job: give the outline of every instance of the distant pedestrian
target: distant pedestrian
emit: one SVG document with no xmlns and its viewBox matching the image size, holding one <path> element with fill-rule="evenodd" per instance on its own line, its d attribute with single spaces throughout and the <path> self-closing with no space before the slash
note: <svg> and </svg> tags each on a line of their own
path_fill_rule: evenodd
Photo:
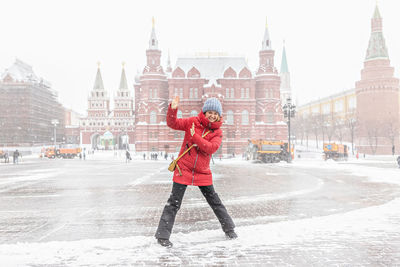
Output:
<svg viewBox="0 0 400 267">
<path fill-rule="evenodd" d="M 130 154 L 128 150 L 126 150 L 126 163 L 128 163 L 131 159 L 131 158 Z"/>
<path fill-rule="evenodd" d="M 397 162 L 400 169 L 400 154 L 397 158 Z"/>
<path fill-rule="evenodd" d="M 13 164 L 18 164 L 18 158 L 20 155 L 20 153 L 17 148 L 13 153 Z"/>
<path fill-rule="evenodd" d="M 220 102 L 217 98 L 209 98 L 205 102 L 201 112 L 196 117 L 184 118 L 177 118 L 177 110 L 180 98 L 176 96 L 169 107 L 167 114 L 167 125 L 174 130 L 180 130 L 185 132 L 185 136 L 181 146 L 180 155 L 177 159 L 174 172 L 172 191 L 160 219 L 158 227 L 155 234 L 159 244 L 166 247 L 172 247 L 172 243 L 169 240 L 177 213 L 180 208 L 185 191 L 188 185 L 193 185 L 198 186 L 204 196 L 217 217 L 227 238 L 231 239 L 238 238 L 234 230 L 235 225 L 214 189 L 210 167 L 210 157 L 217 151 L 221 144 L 222 138 L 222 131 L 220 127 L 222 126 L 222 106 Z"/>
<path fill-rule="evenodd" d="M 147 154 L 143 153 L 143 160 L 146 160 L 146 155 Z"/>
<path fill-rule="evenodd" d="M 357 161 L 359 158 L 359 153 L 357 151 L 356 156 Z"/>
<path fill-rule="evenodd" d="M 86 160 L 86 154 L 84 150 L 83 155 L 83 160 Z"/>
<path fill-rule="evenodd" d="M 4 155 L 4 160 L 5 158 L 4 163 L 9 163 L 9 156 L 7 150 Z"/>
<path fill-rule="evenodd" d="M 393 145 L 392 148 L 392 155 L 396 154 L 395 153 L 395 145 Z"/>
</svg>

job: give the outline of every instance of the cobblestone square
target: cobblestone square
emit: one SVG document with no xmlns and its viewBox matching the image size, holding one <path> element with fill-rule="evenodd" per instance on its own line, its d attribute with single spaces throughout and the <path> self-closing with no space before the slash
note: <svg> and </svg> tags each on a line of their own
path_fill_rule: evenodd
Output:
<svg viewBox="0 0 400 267">
<path fill-rule="evenodd" d="M 218 160 L 212 165 L 215 188 L 234 220 L 239 237 L 236 241 L 226 240 L 218 221 L 197 187 L 188 187 L 171 236 L 174 247 L 170 249 L 160 247 L 153 236 L 160 216 L 172 187 L 171 174 L 167 169 L 168 161 L 142 160 L 136 157 L 131 163 L 125 163 L 122 157 L 101 151 L 85 160 L 74 160 L 26 158 L 18 165 L 7 164 L 0 167 L 0 261 L 12 266 L 152 266 L 156 265 L 215 266 L 400 266 L 400 216 L 398 212 L 400 205 L 399 170 L 391 160 L 366 160 L 343 162 L 323 161 L 319 159 L 302 159 L 291 163 L 259 164 L 239 159 Z"/>
</svg>

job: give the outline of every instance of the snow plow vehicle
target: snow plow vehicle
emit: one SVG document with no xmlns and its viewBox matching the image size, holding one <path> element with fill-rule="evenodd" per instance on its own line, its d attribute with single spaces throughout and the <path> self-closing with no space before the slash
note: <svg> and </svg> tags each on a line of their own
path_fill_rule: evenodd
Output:
<svg viewBox="0 0 400 267">
<path fill-rule="evenodd" d="M 348 147 L 349 146 L 340 144 L 332 143 L 324 143 L 323 146 L 324 154 L 324 158 L 325 160 L 332 159 L 337 161 L 338 160 L 347 160 L 348 156 Z"/>
<path fill-rule="evenodd" d="M 80 155 L 81 151 L 81 148 L 60 148 L 56 149 L 53 147 L 49 147 L 51 148 L 46 148 L 44 155 L 45 157 L 54 159 L 55 157 L 62 158 L 73 158 Z"/>
<path fill-rule="evenodd" d="M 265 163 L 271 163 L 283 161 L 289 162 L 291 156 L 289 150 L 288 143 L 281 141 L 257 140 L 249 140 L 247 152 L 250 159 L 259 160 Z"/>
</svg>

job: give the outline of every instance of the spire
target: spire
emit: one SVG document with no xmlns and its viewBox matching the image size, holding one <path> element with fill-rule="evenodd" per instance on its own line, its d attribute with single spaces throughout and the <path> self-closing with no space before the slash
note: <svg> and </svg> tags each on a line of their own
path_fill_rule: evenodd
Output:
<svg viewBox="0 0 400 267">
<path fill-rule="evenodd" d="M 286 55 L 285 42 L 284 42 L 282 55 L 281 68 L 280 72 L 281 74 L 284 73 L 289 73 L 287 61 Z"/>
<path fill-rule="evenodd" d="M 376 5 L 373 17 L 373 19 L 381 19 L 381 17 L 378 7 L 377 3 Z"/>
<path fill-rule="evenodd" d="M 167 65 L 166 72 L 172 72 L 171 62 L 170 57 L 170 53 L 168 49 L 168 54 Z"/>
<path fill-rule="evenodd" d="M 271 41 L 269 35 L 267 20 L 266 19 L 266 23 L 264 36 L 262 44 L 262 50 L 271 50 Z"/>
<path fill-rule="evenodd" d="M 365 60 L 369 60 L 379 58 L 389 59 L 388 52 L 386 46 L 385 41 L 382 30 L 383 29 L 382 24 L 382 18 L 379 11 L 378 6 L 379 5 L 376 5 L 373 16 L 371 20 L 371 34 Z"/>
<path fill-rule="evenodd" d="M 120 83 L 119 89 L 122 90 L 128 90 L 128 88 L 126 76 L 124 67 L 125 63 L 124 61 L 122 64 L 122 69 Z"/>
<path fill-rule="evenodd" d="M 97 63 L 98 67 L 96 77 L 93 89 L 96 90 L 104 90 L 104 87 L 102 78 L 100 70 L 100 62 Z"/>
<path fill-rule="evenodd" d="M 152 29 L 151 36 L 149 42 L 149 49 L 152 50 L 158 50 L 158 42 L 155 32 L 155 20 L 153 16 L 152 21 Z"/>
</svg>

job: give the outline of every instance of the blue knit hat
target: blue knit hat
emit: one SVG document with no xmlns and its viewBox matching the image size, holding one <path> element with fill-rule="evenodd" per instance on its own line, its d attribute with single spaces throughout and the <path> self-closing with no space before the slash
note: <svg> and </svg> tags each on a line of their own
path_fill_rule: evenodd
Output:
<svg viewBox="0 0 400 267">
<path fill-rule="evenodd" d="M 208 111 L 216 111 L 219 115 L 220 117 L 222 114 L 222 106 L 220 102 L 217 98 L 208 98 L 205 102 L 203 108 L 202 107 L 202 112 L 204 113 Z"/>
</svg>

